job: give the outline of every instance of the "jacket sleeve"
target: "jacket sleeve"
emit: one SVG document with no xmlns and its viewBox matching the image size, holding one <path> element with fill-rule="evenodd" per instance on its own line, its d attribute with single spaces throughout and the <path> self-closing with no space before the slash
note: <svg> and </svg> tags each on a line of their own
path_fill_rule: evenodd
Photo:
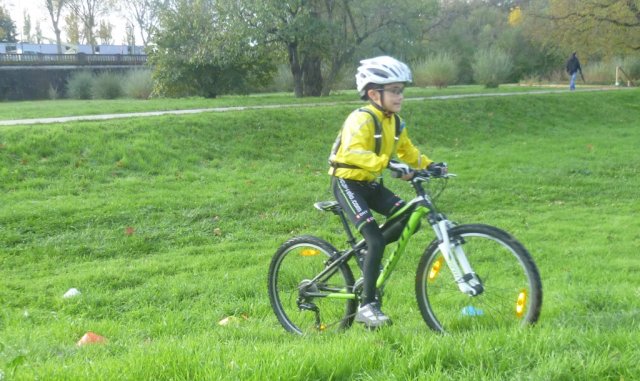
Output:
<svg viewBox="0 0 640 381">
<path fill-rule="evenodd" d="M 341 158 L 344 163 L 353 165 L 373 173 L 380 173 L 388 164 L 389 158 L 386 154 L 376 155 L 374 151 L 375 145 L 374 133 L 375 129 L 375 125 L 371 117 L 365 113 L 360 112 L 351 114 L 347 119 L 343 128 L 341 147 L 342 153 Z"/>
<path fill-rule="evenodd" d="M 397 150 L 397 154 L 398 158 L 409 165 L 414 168 L 420 169 L 424 169 L 434 161 L 430 159 L 425 155 L 420 153 L 420 152 L 412 143 L 408 135 L 406 127 L 401 133 L 398 142 Z"/>
</svg>

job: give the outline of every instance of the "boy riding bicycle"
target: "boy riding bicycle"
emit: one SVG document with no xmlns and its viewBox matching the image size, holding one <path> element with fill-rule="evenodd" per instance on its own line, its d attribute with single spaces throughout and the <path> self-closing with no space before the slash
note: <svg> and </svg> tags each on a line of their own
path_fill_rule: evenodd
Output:
<svg viewBox="0 0 640 381">
<path fill-rule="evenodd" d="M 350 220 L 363 236 L 367 245 L 367 253 L 364 260 L 362 300 L 355 319 L 369 328 L 375 328 L 391 324 L 391 320 L 380 309 L 380 305 L 376 298 L 376 283 L 386 242 L 371 210 L 388 217 L 406 203 L 384 186 L 379 179 L 383 169 L 389 168 L 395 176 L 409 181 L 413 175 L 411 168 L 426 169 L 445 174 L 447 168 L 445 163 L 435 163 L 417 149 L 412 143 L 403 122 L 396 114 L 401 110 L 405 85 L 412 81 L 412 74 L 407 65 L 391 57 L 381 56 L 375 58 L 362 60 L 356 75 L 357 88 L 362 100 L 368 100 L 369 104 L 351 113 L 345 121 L 332 150 L 329 174 L 333 176 L 332 185 L 334 196 Z M 392 160 L 393 155 L 404 162 Z"/>
</svg>

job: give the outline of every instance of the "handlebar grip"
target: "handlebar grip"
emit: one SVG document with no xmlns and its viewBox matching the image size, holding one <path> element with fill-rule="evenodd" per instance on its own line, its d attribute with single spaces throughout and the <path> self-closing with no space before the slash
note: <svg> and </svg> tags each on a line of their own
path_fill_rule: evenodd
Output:
<svg viewBox="0 0 640 381">
<path fill-rule="evenodd" d="M 431 171 L 427 169 L 422 169 L 424 170 L 416 170 L 415 172 L 415 176 L 423 177 L 428 178 L 446 178 L 453 177 L 456 175 L 449 173 L 444 174 L 438 173 L 434 172 L 436 171 Z"/>
</svg>

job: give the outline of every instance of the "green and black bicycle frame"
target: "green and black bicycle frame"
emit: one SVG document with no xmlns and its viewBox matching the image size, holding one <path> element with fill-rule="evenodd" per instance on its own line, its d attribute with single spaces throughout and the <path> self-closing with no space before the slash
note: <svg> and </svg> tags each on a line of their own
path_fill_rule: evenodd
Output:
<svg viewBox="0 0 640 381">
<path fill-rule="evenodd" d="M 463 242 L 461 238 L 450 238 L 448 232 L 455 225 L 442 213 L 438 212 L 431 200 L 422 187 L 421 179 L 415 179 L 410 182 L 418 195 L 386 220 L 381 229 L 388 244 L 397 240 L 395 248 L 386 259 L 375 286 L 379 289 L 384 287 L 405 251 L 406 247 L 412 236 L 421 227 L 421 222 L 425 217 L 434 231 L 447 265 L 452 272 L 460 291 L 472 296 L 478 295 L 483 292 L 482 282 L 472 269 L 462 249 Z M 356 300 L 358 296 L 353 289 L 338 288 L 329 286 L 327 281 L 358 252 L 367 248 L 364 239 L 356 243 L 352 232 L 342 211 L 339 209 L 333 212 L 340 217 L 351 248 L 345 251 L 334 253 L 325 263 L 325 268 L 315 277 L 301 286 L 299 302 L 301 303 L 308 298 L 324 297 L 339 299 Z"/>
</svg>

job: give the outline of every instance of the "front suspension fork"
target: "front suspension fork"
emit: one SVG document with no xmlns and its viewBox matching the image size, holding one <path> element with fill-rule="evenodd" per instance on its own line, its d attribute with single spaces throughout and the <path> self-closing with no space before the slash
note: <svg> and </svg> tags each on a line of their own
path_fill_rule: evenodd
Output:
<svg viewBox="0 0 640 381">
<path fill-rule="evenodd" d="M 473 270 L 463 250 L 463 242 L 458 239 L 452 241 L 448 231 L 454 226 L 448 219 L 442 219 L 432 225 L 439 242 L 438 246 L 443 255 L 448 266 L 451 271 L 460 291 L 470 296 L 476 296 L 482 293 L 484 290 L 482 283 L 479 277 Z"/>
</svg>

